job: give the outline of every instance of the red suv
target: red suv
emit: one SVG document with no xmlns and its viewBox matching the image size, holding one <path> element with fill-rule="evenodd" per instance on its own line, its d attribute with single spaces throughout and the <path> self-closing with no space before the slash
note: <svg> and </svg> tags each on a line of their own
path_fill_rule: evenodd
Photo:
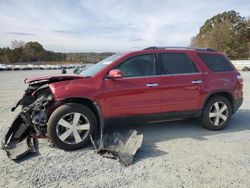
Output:
<svg viewBox="0 0 250 188">
<path fill-rule="evenodd" d="M 26 125 L 33 127 L 37 134 L 48 136 L 51 141 L 57 146 L 66 150 L 72 150 L 81 148 L 88 142 L 90 137 L 101 125 L 127 123 L 150 122 L 181 119 L 194 117 L 199 118 L 203 126 L 212 130 L 221 130 L 227 126 L 232 116 L 243 102 L 243 81 L 240 74 L 234 67 L 228 58 L 222 54 L 212 49 L 174 48 L 150 47 L 144 50 L 125 53 L 119 53 L 111 56 L 84 70 L 78 75 L 66 75 L 30 78 L 25 81 L 30 84 L 24 96 L 18 103 L 24 107 L 22 112 L 26 115 L 19 117 L 19 122 L 24 121 Z"/>
</svg>

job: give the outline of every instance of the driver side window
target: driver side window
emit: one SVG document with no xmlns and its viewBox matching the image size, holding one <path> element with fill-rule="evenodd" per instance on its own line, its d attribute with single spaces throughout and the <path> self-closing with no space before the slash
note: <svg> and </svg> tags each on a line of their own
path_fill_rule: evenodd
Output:
<svg viewBox="0 0 250 188">
<path fill-rule="evenodd" d="M 142 54 L 144 55 L 139 55 L 131 58 L 127 60 L 118 66 L 117 69 L 121 70 L 123 73 L 123 77 L 138 77 L 155 75 L 155 63 L 153 54 Z"/>
</svg>

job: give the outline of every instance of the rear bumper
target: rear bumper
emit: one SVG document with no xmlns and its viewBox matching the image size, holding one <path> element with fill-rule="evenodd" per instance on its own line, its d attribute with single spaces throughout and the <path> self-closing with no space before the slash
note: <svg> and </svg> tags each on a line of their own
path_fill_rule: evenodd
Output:
<svg viewBox="0 0 250 188">
<path fill-rule="evenodd" d="M 243 98 L 235 100 L 234 99 L 233 113 L 235 113 L 239 108 L 242 104 L 243 102 Z"/>
</svg>

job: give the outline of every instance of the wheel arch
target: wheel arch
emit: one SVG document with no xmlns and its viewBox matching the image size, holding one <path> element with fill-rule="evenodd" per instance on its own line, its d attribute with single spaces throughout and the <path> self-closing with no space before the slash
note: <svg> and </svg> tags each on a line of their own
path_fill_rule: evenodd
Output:
<svg viewBox="0 0 250 188">
<path fill-rule="evenodd" d="M 49 119 L 49 118 L 54 111 L 55 110 L 60 106 L 61 106 L 67 103 L 72 103 L 81 104 L 87 106 L 94 114 L 95 115 L 99 125 L 100 122 L 99 107 L 100 106 L 95 106 L 98 105 L 96 102 L 91 100 L 87 98 L 73 97 L 75 98 L 68 98 L 58 101 L 53 105 L 51 107 L 49 110 L 47 117 L 47 122 Z M 99 109 L 97 109 L 98 107 Z"/>
<path fill-rule="evenodd" d="M 211 93 L 211 94 L 207 96 L 203 103 L 202 110 L 203 111 L 208 101 L 212 98 L 216 96 L 223 96 L 228 99 L 231 105 L 233 112 L 235 111 L 234 108 L 234 100 L 233 96 L 230 92 L 221 90 L 217 91 L 215 91 Z"/>
</svg>

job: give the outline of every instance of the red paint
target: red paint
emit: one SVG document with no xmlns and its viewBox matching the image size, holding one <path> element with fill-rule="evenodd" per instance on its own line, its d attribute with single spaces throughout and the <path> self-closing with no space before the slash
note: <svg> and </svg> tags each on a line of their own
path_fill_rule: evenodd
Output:
<svg viewBox="0 0 250 188">
<path fill-rule="evenodd" d="M 121 71 L 117 69 L 113 69 L 115 70 L 111 70 L 109 73 L 108 77 L 112 79 L 116 79 L 124 77 L 123 76 L 123 75 L 122 71 Z"/>
<path fill-rule="evenodd" d="M 200 110 L 209 95 L 217 91 L 223 91 L 228 93 L 232 96 L 234 100 L 243 98 L 241 79 L 236 79 L 239 74 L 236 69 L 230 72 L 214 73 L 204 64 L 197 54 L 197 51 L 193 50 L 144 50 L 124 54 L 124 55 L 106 67 L 91 78 L 86 78 L 79 76 L 69 76 L 72 80 L 63 81 L 50 84 L 49 86 L 54 96 L 54 100 L 62 100 L 68 98 L 84 98 L 97 101 L 101 109 L 104 118 L 110 118 L 134 115 L 153 114 L 164 112 L 174 112 L 190 110 Z M 125 60 L 136 55 L 151 53 L 155 54 L 160 52 L 185 52 L 193 60 L 199 71 L 198 73 L 173 75 L 160 75 L 148 77 L 128 78 L 121 78 L 122 76 L 119 71 L 111 71 L 119 64 Z M 111 79 L 107 78 L 107 75 L 118 76 L 118 79 Z M 202 80 L 202 83 L 198 84 L 192 84 L 193 80 Z M 146 84 L 159 84 L 155 87 L 147 87 Z M 217 52 L 201 52 L 204 53 L 219 53 Z M 31 80 L 27 80 L 28 84 Z M 66 77 L 64 75 L 60 77 Z"/>
</svg>

